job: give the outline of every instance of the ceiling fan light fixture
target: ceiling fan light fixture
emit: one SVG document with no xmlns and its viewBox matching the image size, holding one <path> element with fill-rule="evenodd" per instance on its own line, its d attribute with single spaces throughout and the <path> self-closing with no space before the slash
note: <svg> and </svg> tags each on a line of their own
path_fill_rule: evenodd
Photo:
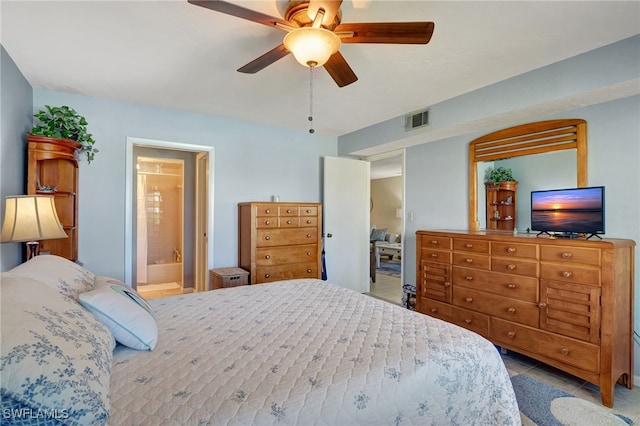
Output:
<svg viewBox="0 0 640 426">
<path fill-rule="evenodd" d="M 304 66 L 310 67 L 321 66 L 325 64 L 333 54 L 339 50 L 341 43 L 340 38 L 333 32 L 323 28 L 303 27 L 294 30 L 285 35 L 283 42 L 286 49 L 292 53 L 298 62 Z"/>
</svg>

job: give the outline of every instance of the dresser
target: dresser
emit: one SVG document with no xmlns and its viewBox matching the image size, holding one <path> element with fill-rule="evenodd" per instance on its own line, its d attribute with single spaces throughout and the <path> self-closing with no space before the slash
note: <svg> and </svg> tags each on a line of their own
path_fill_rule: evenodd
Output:
<svg viewBox="0 0 640 426">
<path fill-rule="evenodd" d="M 633 274 L 635 241 L 622 239 L 599 240 L 536 238 L 535 234 L 514 234 L 495 231 L 425 231 L 416 231 L 417 311 L 453 323 L 478 333 L 501 347 L 527 355 L 599 386 L 603 405 L 612 407 L 615 382 L 633 388 Z"/>
<path fill-rule="evenodd" d="M 321 258 L 322 242 L 321 238 L 322 216 L 322 205 L 318 203 L 251 202 L 238 204 L 239 224 L 239 266 L 250 273 L 249 279 L 251 284 L 267 283 L 273 281 L 301 278 L 321 278 Z"/>
</svg>

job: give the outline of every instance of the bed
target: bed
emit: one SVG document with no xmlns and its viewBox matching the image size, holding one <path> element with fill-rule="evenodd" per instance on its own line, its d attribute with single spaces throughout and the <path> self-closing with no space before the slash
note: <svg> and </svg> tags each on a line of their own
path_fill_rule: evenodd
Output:
<svg viewBox="0 0 640 426">
<path fill-rule="evenodd" d="M 236 287 L 149 301 L 157 333 L 152 350 L 137 350 L 111 341 L 74 298 L 95 292 L 88 274 L 81 290 L 71 295 L 67 284 L 72 277 L 52 279 L 50 273 L 42 276 L 65 292 L 65 302 L 52 302 L 54 294 L 37 282 L 39 276 L 3 273 L 2 409 L 28 404 L 63 410 L 61 424 L 86 424 L 195 425 L 256 425 L 271 424 L 294 425 L 410 424 L 519 425 L 520 417 L 511 382 L 496 348 L 480 336 L 451 324 L 318 280 L 292 280 L 260 285 Z M 20 394 L 20 374 L 30 375 L 22 364 L 32 358 L 28 353 L 17 363 L 15 353 L 21 346 L 17 340 L 33 333 L 25 332 L 13 317 L 24 310 L 33 318 L 36 306 L 58 303 L 63 310 L 72 311 L 70 322 L 78 323 L 85 337 L 73 342 L 71 352 L 82 352 L 92 338 L 85 336 L 102 336 L 101 352 L 91 349 L 76 358 L 83 362 L 93 360 L 101 374 L 91 374 L 90 391 L 79 392 L 84 397 L 67 407 L 74 398 L 64 398 L 65 389 L 40 401 Z M 40 364 L 38 373 L 52 379 L 60 370 Z M 93 281 L 112 289 L 119 285 L 113 279 L 94 277 Z M 5 345 L 5 321 L 12 321 L 15 330 Z M 76 409 L 85 402 L 91 405 L 87 410 Z"/>
</svg>

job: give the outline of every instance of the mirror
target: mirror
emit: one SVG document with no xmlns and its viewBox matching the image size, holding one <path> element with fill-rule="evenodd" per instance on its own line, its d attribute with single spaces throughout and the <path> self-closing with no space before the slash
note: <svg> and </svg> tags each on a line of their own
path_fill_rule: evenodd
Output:
<svg viewBox="0 0 640 426">
<path fill-rule="evenodd" d="M 513 169 L 514 176 L 518 181 L 516 227 L 521 230 L 529 227 L 530 203 L 529 195 L 532 190 L 558 188 L 587 187 L 586 121 L 577 119 L 543 121 L 517 126 L 491 133 L 476 139 L 470 143 L 469 160 L 469 229 L 473 231 L 486 228 L 485 177 L 485 170 L 502 166 Z"/>
</svg>

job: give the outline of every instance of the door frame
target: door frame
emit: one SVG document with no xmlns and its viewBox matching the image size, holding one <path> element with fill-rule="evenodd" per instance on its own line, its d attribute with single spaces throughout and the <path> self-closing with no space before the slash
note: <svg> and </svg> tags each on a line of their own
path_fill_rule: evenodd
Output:
<svg viewBox="0 0 640 426">
<path fill-rule="evenodd" d="M 196 251 L 194 255 L 198 265 L 198 259 L 207 258 L 206 270 L 213 266 L 213 238 L 207 238 L 213 233 L 214 213 L 213 202 L 214 174 L 212 170 L 214 162 L 214 148 L 210 146 L 199 145 L 132 137 L 127 137 L 125 153 L 125 245 L 124 249 L 125 283 L 135 289 L 133 278 L 134 264 L 136 260 L 134 253 L 134 240 L 136 236 L 133 230 L 133 186 L 136 182 L 135 177 L 133 160 L 134 156 L 134 147 L 156 148 L 201 153 L 208 155 L 207 168 L 204 172 L 208 177 L 206 185 L 197 185 L 196 202 L 203 203 L 207 210 L 207 229 L 206 236 L 199 235 L 194 230 L 194 243 L 200 238 L 206 238 L 205 244 L 197 244 L 201 247 L 206 247 L 206 253 Z M 203 271 L 205 280 L 209 276 Z M 209 288 L 206 280 L 204 288 Z M 194 289 L 198 283 L 194 282 Z"/>
<path fill-rule="evenodd" d="M 402 172 L 402 182 L 401 186 L 402 194 L 402 200 L 401 207 L 403 214 L 401 225 L 401 240 L 402 256 L 400 264 L 401 266 L 401 285 L 404 285 L 405 273 L 405 261 L 407 258 L 405 250 L 406 246 L 405 242 L 406 240 L 406 220 L 407 216 L 406 211 L 406 165 L 406 148 L 394 150 L 359 158 L 365 161 L 372 162 L 394 157 L 401 156 Z"/>
</svg>

